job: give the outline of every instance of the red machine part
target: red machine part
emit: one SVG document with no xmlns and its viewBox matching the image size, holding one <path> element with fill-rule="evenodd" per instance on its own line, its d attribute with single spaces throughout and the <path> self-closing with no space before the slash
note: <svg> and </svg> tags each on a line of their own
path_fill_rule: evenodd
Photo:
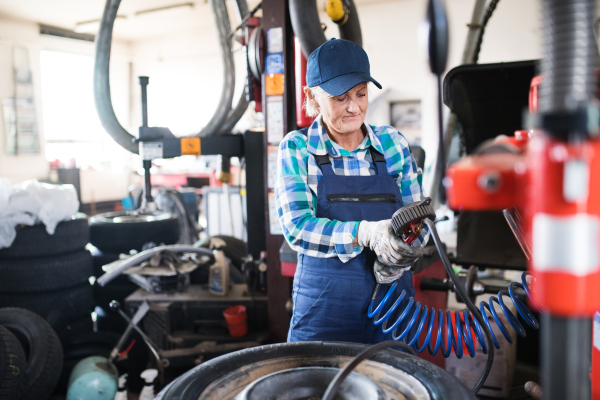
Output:
<svg viewBox="0 0 600 400">
<path fill-rule="evenodd" d="M 295 65 L 295 92 L 296 114 L 297 126 L 300 128 L 309 127 L 315 118 L 307 116 L 303 107 L 306 97 L 304 92 L 304 88 L 306 85 L 306 76 L 307 60 L 302 51 L 300 43 L 297 37 L 294 37 Z"/>
<path fill-rule="evenodd" d="M 524 175 L 526 171 L 525 156 L 516 154 L 490 154 L 488 155 L 466 157 L 453 165 L 448 170 L 445 184 L 447 191 L 447 198 L 450 208 L 457 210 L 503 210 L 519 203 L 519 193 L 523 183 Z"/>
<path fill-rule="evenodd" d="M 532 244 L 533 253 L 530 266 L 537 281 L 533 291 L 534 301 L 544 309 L 554 314 L 569 317 L 593 316 L 595 311 L 600 309 L 600 234 L 600 187 L 592 182 L 600 182 L 600 141 L 594 140 L 574 145 L 539 136 L 531 141 L 528 154 L 528 168 L 529 172 L 525 213 L 526 234 Z M 575 185 L 581 197 L 569 199 L 569 185 Z"/>
</svg>

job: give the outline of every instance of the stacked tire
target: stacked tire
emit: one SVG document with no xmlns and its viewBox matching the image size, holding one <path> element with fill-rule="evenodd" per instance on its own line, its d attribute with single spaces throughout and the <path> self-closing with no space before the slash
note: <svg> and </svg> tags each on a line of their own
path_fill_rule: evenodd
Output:
<svg viewBox="0 0 600 400">
<path fill-rule="evenodd" d="M 57 334 L 45 320 L 35 313 L 28 310 L 17 308 L 2 308 L 0 312 L 0 400 L 45 400 L 49 399 L 57 384 L 63 367 L 63 350 Z"/>
<path fill-rule="evenodd" d="M 102 266 L 119 259 L 120 254 L 128 254 L 133 250 L 138 252 L 143 250 L 148 246 L 164 244 L 176 244 L 179 238 L 179 223 L 177 217 L 173 214 L 161 212 L 151 213 L 137 213 L 123 211 L 100 214 L 90 218 L 90 242 L 94 247 L 92 251 L 94 276 L 99 277 L 104 273 Z M 96 304 L 104 310 L 108 310 L 108 305 L 113 299 L 122 303 L 126 297 L 139 287 L 128 280 L 126 276 L 119 276 L 104 287 L 95 284 L 93 291 Z"/>
<path fill-rule="evenodd" d="M 47 233 L 44 225 L 40 224 L 19 229 L 11 247 L 0 249 L 0 307 L 18 307 L 30 310 L 46 319 L 54 321 L 56 329 L 85 317 L 92 311 L 94 306 L 91 286 L 88 279 L 93 274 L 91 253 L 84 248 L 89 241 L 89 228 L 86 214 L 78 213 L 70 220 L 61 222 L 57 225 L 54 236 Z"/>
</svg>

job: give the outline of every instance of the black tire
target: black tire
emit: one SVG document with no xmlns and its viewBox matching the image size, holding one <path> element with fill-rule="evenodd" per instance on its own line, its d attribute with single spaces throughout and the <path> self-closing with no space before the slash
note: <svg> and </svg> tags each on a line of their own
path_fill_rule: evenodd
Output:
<svg viewBox="0 0 600 400">
<path fill-rule="evenodd" d="M 24 400 L 47 400 L 53 392 L 61 373 L 63 365 L 63 352 L 61 344 L 57 335 L 50 325 L 38 315 L 28 310 L 16 308 L 5 308 L 0 310 L 0 324 L 9 330 L 18 338 L 25 351 L 27 358 L 26 374 L 28 382 Z"/>
<path fill-rule="evenodd" d="M 46 257 L 75 252 L 84 248 L 89 241 L 90 234 L 87 217 L 84 213 L 78 213 L 73 216 L 71 220 L 60 222 L 57 226 L 54 235 L 48 235 L 45 225 L 39 224 L 32 226 L 24 227 L 18 230 L 16 237 L 10 248 L 0 249 L 0 259 Z"/>
<path fill-rule="evenodd" d="M 0 400 L 19 400 L 23 399 L 27 383 L 26 370 L 27 363 L 25 353 L 17 338 L 6 328 L 0 326 Z"/>
<path fill-rule="evenodd" d="M 339 367 L 347 361 L 347 357 L 354 357 L 369 347 L 368 345 L 337 342 L 297 342 L 260 346 L 227 354 L 205 362 L 189 371 L 174 381 L 160 392 L 154 400 L 197 400 L 211 383 L 223 379 L 229 382 L 238 383 L 232 380 L 245 374 L 244 379 L 258 379 L 257 372 L 251 373 L 264 361 L 268 361 L 270 372 L 291 368 L 291 362 L 304 366 L 311 366 L 311 362 L 318 359 L 318 365 L 326 367 Z M 414 356 L 394 350 L 382 350 L 369 359 L 404 372 L 418 380 L 427 390 L 433 399 L 476 399 L 475 395 L 452 375 L 431 363 Z M 228 394 L 223 386 L 219 390 L 225 398 Z M 275 359 L 282 362 L 274 363 Z M 245 371 L 236 376 L 241 370 Z"/>
<path fill-rule="evenodd" d="M 91 284 L 85 283 L 70 288 L 57 291 L 41 293 L 21 294 L 10 294 L 0 293 L 0 305 L 7 307 L 15 307 L 28 309 L 45 318 L 53 312 L 57 312 L 61 313 L 65 321 L 71 321 L 82 317 L 94 309 L 94 303 Z"/>
<path fill-rule="evenodd" d="M 122 212 L 118 213 L 106 213 L 95 216 L 90 219 L 90 242 L 103 252 L 114 253 L 129 253 L 131 249 L 141 251 L 144 244 L 152 242 L 158 245 L 162 243 L 167 244 L 175 244 L 179 238 L 179 223 L 176 215 L 165 213 L 159 213 L 155 215 L 145 214 L 139 217 L 133 217 L 131 213 Z M 117 218 L 125 219 L 117 223 Z M 149 217 L 158 219 L 153 220 L 147 219 Z"/>
<path fill-rule="evenodd" d="M 73 253 L 49 257 L 25 259 L 11 259 L 3 260 L 0 266 L 0 293 L 28 293 L 53 291 L 68 288 L 86 282 L 93 273 L 92 257 L 89 251 L 84 250 Z"/>
<path fill-rule="evenodd" d="M 246 243 L 239 239 L 234 237 L 223 235 L 215 235 L 201 241 L 194 246 L 205 248 L 209 248 L 210 244 L 210 239 L 215 238 L 223 240 L 227 245 L 223 248 L 224 255 L 229 258 L 235 267 L 240 270 L 243 263 L 243 259 L 247 256 L 246 247 Z"/>
</svg>

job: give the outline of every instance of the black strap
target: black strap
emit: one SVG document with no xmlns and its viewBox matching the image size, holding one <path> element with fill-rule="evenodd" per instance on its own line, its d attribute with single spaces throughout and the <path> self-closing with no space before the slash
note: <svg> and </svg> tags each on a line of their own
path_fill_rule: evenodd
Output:
<svg viewBox="0 0 600 400">
<path fill-rule="evenodd" d="M 316 161 L 320 167 L 326 164 L 331 164 L 331 162 L 328 154 L 324 155 L 314 155 L 314 157 Z"/>
<path fill-rule="evenodd" d="M 386 162 L 385 157 L 372 146 L 370 146 L 370 152 L 372 159 L 374 163 L 381 162 Z"/>
</svg>

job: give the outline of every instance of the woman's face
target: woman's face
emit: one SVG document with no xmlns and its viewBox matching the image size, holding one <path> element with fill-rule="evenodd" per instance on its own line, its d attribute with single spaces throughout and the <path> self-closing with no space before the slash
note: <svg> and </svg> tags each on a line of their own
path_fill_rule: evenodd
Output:
<svg viewBox="0 0 600 400">
<path fill-rule="evenodd" d="M 368 105 L 368 94 L 367 83 L 363 82 L 342 95 L 330 98 L 318 97 L 314 98 L 317 102 L 324 121 L 328 128 L 335 133 L 342 135 L 350 135 L 361 131 L 361 127 L 364 122 Z"/>
</svg>

